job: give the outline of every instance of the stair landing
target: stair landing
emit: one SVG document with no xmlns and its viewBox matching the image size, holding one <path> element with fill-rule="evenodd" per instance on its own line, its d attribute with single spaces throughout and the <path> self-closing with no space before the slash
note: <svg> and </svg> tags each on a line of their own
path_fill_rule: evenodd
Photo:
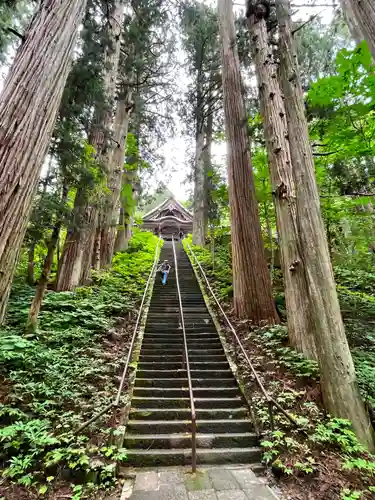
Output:
<svg viewBox="0 0 375 500">
<path fill-rule="evenodd" d="M 137 473 L 135 484 L 124 484 L 121 500 L 129 499 L 136 500 L 276 500 L 280 498 L 274 489 L 270 488 L 263 479 L 258 477 L 248 467 L 234 466 L 223 466 L 219 467 L 211 467 L 192 475 L 187 467 L 160 468 L 155 470 Z"/>
</svg>

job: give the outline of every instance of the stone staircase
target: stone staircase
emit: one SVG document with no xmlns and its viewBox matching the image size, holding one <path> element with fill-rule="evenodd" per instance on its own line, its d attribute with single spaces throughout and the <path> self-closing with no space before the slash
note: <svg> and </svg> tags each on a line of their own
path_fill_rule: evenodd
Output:
<svg viewBox="0 0 375 500">
<path fill-rule="evenodd" d="M 166 241 L 161 252 L 160 260 L 168 259 L 172 267 L 166 287 L 161 284 L 159 274 L 156 278 L 148 315 L 137 371 L 124 445 L 127 450 L 129 464 L 137 466 L 170 465 L 191 465 L 191 415 L 187 376 L 183 364 L 184 355 L 183 334 L 180 323 L 179 306 L 172 243 Z M 197 421 L 197 464 L 250 463 L 257 464 L 261 458 L 256 434 L 248 415 L 248 410 L 229 365 L 216 329 L 208 311 L 188 257 L 179 243 L 175 243 L 178 263 L 179 280 L 182 300 Z"/>
</svg>

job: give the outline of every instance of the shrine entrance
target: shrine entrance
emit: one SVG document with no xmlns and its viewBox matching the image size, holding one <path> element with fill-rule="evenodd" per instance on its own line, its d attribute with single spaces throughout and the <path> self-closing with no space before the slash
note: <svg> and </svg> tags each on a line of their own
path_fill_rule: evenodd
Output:
<svg viewBox="0 0 375 500">
<path fill-rule="evenodd" d="M 178 239 L 192 232 L 193 224 L 193 215 L 175 199 L 171 197 L 167 199 L 157 207 L 143 216 L 142 228 L 153 231 L 154 233 L 167 240 L 171 240 L 173 238 Z"/>
</svg>

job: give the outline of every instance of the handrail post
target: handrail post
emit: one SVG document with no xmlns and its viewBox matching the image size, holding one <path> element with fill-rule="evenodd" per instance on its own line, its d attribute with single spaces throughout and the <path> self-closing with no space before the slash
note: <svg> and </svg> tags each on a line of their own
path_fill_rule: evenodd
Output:
<svg viewBox="0 0 375 500">
<path fill-rule="evenodd" d="M 179 282 L 178 269 L 177 259 L 174 242 L 174 237 L 172 237 L 172 245 L 174 258 L 175 268 L 176 281 L 179 303 L 180 311 L 181 325 L 183 332 L 184 345 L 185 355 L 186 369 L 188 382 L 189 394 L 191 410 L 192 432 L 192 472 L 195 473 L 197 460 L 196 453 L 196 416 L 195 407 L 192 384 L 190 370 L 187 341 L 184 319 L 182 302 Z"/>
</svg>

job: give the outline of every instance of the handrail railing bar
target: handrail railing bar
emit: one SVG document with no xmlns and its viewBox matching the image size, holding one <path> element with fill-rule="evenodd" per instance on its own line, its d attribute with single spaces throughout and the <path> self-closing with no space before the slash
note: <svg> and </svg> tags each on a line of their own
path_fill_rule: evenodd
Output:
<svg viewBox="0 0 375 500">
<path fill-rule="evenodd" d="M 222 307 L 215 294 L 201 265 L 188 242 L 186 240 L 186 244 L 196 263 L 199 268 L 208 288 L 218 307 L 223 315 L 243 354 L 254 376 L 255 380 L 257 384 L 264 396 L 268 404 L 268 408 L 271 404 L 278 408 L 281 413 L 289 419 L 294 425 L 298 426 L 297 422 L 280 406 L 278 402 L 273 399 L 268 393 L 264 387 L 257 373 L 254 368 L 252 363 L 247 354 L 234 328 Z M 273 428 L 273 416 L 272 411 L 270 415 L 271 423 Z"/>
<path fill-rule="evenodd" d="M 172 245 L 174 257 L 175 268 L 176 282 L 179 302 L 181 321 L 181 325 L 183 334 L 186 365 L 187 376 L 188 382 L 190 403 L 191 409 L 192 431 L 192 472 L 195 473 L 196 471 L 196 415 L 194 399 L 192 384 L 189 361 L 187 341 L 183 310 L 180 288 L 179 282 L 178 271 L 177 259 L 174 242 L 174 236 L 172 239 Z"/>
<path fill-rule="evenodd" d="M 161 240 L 159 240 L 155 250 L 154 261 L 145 287 L 137 317 L 136 323 L 133 332 L 133 334 L 126 361 L 121 379 L 120 384 L 115 401 L 110 403 L 105 407 L 98 413 L 82 424 L 73 434 L 78 434 L 88 426 L 99 418 L 112 408 L 118 407 L 126 376 L 128 368 L 133 351 L 137 335 L 138 326 L 142 316 L 144 302 L 148 292 L 149 286 L 157 264 L 159 255 L 158 252 Z"/>
</svg>

